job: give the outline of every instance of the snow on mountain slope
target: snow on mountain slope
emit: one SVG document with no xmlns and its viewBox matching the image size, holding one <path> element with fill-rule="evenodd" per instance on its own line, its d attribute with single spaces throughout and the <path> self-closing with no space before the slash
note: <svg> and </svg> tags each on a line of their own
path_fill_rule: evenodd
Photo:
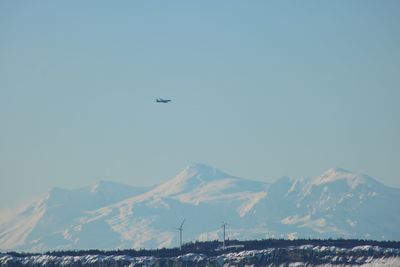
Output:
<svg viewBox="0 0 400 267">
<path fill-rule="evenodd" d="M 24 244 L 27 237 L 32 230 L 36 226 L 38 222 L 43 216 L 46 211 L 45 199 L 38 201 L 34 204 L 20 213 L 10 220 L 0 225 L 0 239 L 1 249 L 11 248 L 18 247 Z"/>
<path fill-rule="evenodd" d="M 305 182 L 302 193 L 305 195 L 309 194 L 313 188 L 331 184 L 337 184 L 342 183 L 342 187 L 348 190 L 353 190 L 359 187 L 364 187 L 373 189 L 374 188 L 379 188 L 384 185 L 379 183 L 372 178 L 368 176 L 351 172 L 344 169 L 338 168 L 331 168 L 325 172 L 321 175 L 314 178 L 308 179 Z"/>
<path fill-rule="evenodd" d="M 234 177 L 220 171 L 212 167 L 202 164 L 193 164 L 173 178 L 145 193 L 122 201 L 95 211 L 67 230 L 69 235 L 74 237 L 77 246 L 88 241 L 82 239 L 82 235 L 93 223 L 106 223 L 112 231 L 119 234 L 120 238 L 114 238 L 114 242 L 120 242 L 119 247 L 158 247 L 176 245 L 178 240 L 175 229 L 183 218 L 187 218 L 187 224 L 192 223 L 190 232 L 185 232 L 186 240 L 195 239 L 204 236 L 204 232 L 211 232 L 214 238 L 220 222 L 228 219 L 239 222 L 242 217 L 259 201 L 266 195 L 268 184 Z"/>
<path fill-rule="evenodd" d="M 253 202 L 260 197 L 258 193 L 264 193 L 269 185 L 266 183 L 249 180 L 232 176 L 221 171 L 213 167 L 203 164 L 197 163 L 189 166 L 173 178 L 165 182 L 144 194 L 126 201 L 129 203 L 151 199 L 155 200 L 168 197 L 179 200 L 180 202 L 198 205 L 201 203 L 208 203 L 239 199 L 246 201 Z"/>
<path fill-rule="evenodd" d="M 76 218 L 85 215 L 85 212 L 113 203 L 148 190 L 146 187 L 132 187 L 112 182 L 104 181 L 100 181 L 92 186 L 73 190 L 69 189 L 53 188 L 44 198 L 40 199 L 35 203 L 29 206 L 10 220 L 0 225 L 0 249 L 16 248 L 41 250 L 49 247 L 60 248 L 64 248 L 69 243 L 65 241 L 65 235 L 64 230 L 73 223 Z"/>
<path fill-rule="evenodd" d="M 46 198 L 36 203 L 9 222 L 0 225 L 0 249 L 34 250 L 92 248 L 108 249 L 123 248 L 151 248 L 178 245 L 178 232 L 175 228 L 186 218 L 183 234 L 183 241 L 206 240 L 220 238 L 222 221 L 228 222 L 228 238 L 246 239 L 276 237 L 292 238 L 301 237 L 330 237 L 388 239 L 400 240 L 400 232 L 398 228 L 400 224 L 400 189 L 387 187 L 368 176 L 354 173 L 341 169 L 330 169 L 318 177 L 306 179 L 295 179 L 284 176 L 271 184 L 234 177 L 210 166 L 202 164 L 193 164 L 174 177 L 152 188 L 135 188 L 103 181 L 91 187 L 75 190 L 53 189 Z"/>
<path fill-rule="evenodd" d="M 302 237 L 315 236 L 327 238 L 333 236 L 352 238 L 362 238 L 385 239 L 392 238 L 396 240 L 400 239 L 400 232 L 396 226 L 400 221 L 400 207 L 396 204 L 400 202 L 400 190 L 388 187 L 365 175 L 353 173 L 342 169 L 330 169 L 321 175 L 310 179 L 292 179 L 285 177 L 277 181 L 271 185 L 268 196 L 254 209 L 262 210 L 267 214 L 275 214 L 257 219 L 270 225 L 276 234 L 286 232 Z"/>
</svg>

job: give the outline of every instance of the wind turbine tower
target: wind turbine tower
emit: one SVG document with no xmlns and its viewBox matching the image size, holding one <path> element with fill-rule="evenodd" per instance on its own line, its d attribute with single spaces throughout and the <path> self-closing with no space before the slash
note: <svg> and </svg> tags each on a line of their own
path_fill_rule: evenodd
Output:
<svg viewBox="0 0 400 267">
<path fill-rule="evenodd" d="M 222 226 L 223 232 L 223 249 L 224 251 L 226 247 L 225 243 L 226 237 L 226 229 L 227 223 L 223 222 Z"/>
<path fill-rule="evenodd" d="M 180 234 L 180 250 L 182 250 L 182 239 L 183 225 L 185 221 L 185 219 L 184 219 L 181 224 L 179 228 L 175 228 L 178 230 L 179 230 Z"/>
</svg>

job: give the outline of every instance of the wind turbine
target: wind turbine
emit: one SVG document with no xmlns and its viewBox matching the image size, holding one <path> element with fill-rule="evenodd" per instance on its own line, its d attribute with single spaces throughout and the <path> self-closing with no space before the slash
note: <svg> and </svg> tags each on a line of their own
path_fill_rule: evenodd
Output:
<svg viewBox="0 0 400 267">
<path fill-rule="evenodd" d="M 226 229 L 227 223 L 225 222 L 224 221 L 221 227 L 223 230 L 223 249 L 224 251 L 226 247 L 225 244 Z"/>
<path fill-rule="evenodd" d="M 185 219 L 184 219 L 181 224 L 179 228 L 176 228 L 176 230 L 179 230 L 180 234 L 180 250 L 182 250 L 182 239 L 183 225 L 185 221 Z"/>
</svg>

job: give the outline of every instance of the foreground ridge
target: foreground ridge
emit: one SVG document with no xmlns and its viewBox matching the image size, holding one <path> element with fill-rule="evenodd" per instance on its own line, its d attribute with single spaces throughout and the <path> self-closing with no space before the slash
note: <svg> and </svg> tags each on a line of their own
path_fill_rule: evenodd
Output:
<svg viewBox="0 0 400 267">
<path fill-rule="evenodd" d="M 126 255 L 93 255 L 71 256 L 57 256 L 45 254 L 33 255 L 28 256 L 5 254 L 0 254 L 0 266 L 8 267 L 15 266 L 67 266 L 71 267 L 80 266 L 176 266 L 282 266 L 392 266 L 400 266 L 400 249 L 396 248 L 387 248 L 369 245 L 346 248 L 331 246 L 301 245 L 303 246 L 292 246 L 280 248 L 270 248 L 259 250 L 247 250 L 236 252 L 225 253 L 217 256 L 209 256 L 199 253 L 189 253 L 173 257 L 161 257 L 149 256 L 133 257 Z"/>
</svg>

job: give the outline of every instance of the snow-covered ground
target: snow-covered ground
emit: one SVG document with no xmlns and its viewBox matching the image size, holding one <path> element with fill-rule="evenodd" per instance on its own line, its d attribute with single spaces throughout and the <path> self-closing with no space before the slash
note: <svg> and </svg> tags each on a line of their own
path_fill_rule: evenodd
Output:
<svg viewBox="0 0 400 267">
<path fill-rule="evenodd" d="M 74 256 L 56 256 L 42 255 L 23 257 L 18 257 L 5 254 L 0 254 L 0 266 L 63 266 L 67 267 L 82 266 L 188 266 L 297 266 L 392 266 L 396 267 L 400 266 L 400 249 L 385 248 L 370 246 L 361 246 L 348 249 L 331 246 L 320 246 L 304 245 L 304 246 L 245 251 L 224 254 L 212 257 L 208 257 L 205 255 L 192 253 L 170 258 L 158 258 L 150 256 L 144 257 L 131 257 L 123 255 L 115 256 L 94 255 Z"/>
</svg>

